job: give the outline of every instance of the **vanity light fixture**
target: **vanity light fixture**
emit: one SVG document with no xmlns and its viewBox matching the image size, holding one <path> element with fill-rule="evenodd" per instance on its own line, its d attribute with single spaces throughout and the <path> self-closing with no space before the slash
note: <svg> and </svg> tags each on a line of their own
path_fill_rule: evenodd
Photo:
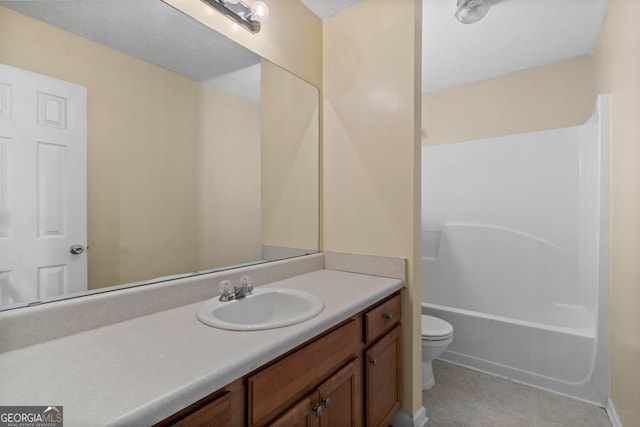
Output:
<svg viewBox="0 0 640 427">
<path fill-rule="evenodd" d="M 268 6 L 263 1 L 256 1 L 250 6 L 242 0 L 202 0 L 202 1 L 225 15 L 253 33 L 259 32 L 261 28 L 261 23 L 267 19 L 269 14 Z"/>
</svg>

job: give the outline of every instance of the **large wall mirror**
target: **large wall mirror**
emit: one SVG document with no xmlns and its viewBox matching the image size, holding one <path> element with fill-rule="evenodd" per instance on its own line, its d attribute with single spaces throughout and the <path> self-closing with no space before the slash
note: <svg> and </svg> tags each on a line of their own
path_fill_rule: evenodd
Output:
<svg viewBox="0 0 640 427">
<path fill-rule="evenodd" d="M 318 252 L 319 192 L 318 89 L 158 0 L 107 1 L 0 1 L 0 310 L 132 285 L 152 283 L 192 274 Z"/>
</svg>

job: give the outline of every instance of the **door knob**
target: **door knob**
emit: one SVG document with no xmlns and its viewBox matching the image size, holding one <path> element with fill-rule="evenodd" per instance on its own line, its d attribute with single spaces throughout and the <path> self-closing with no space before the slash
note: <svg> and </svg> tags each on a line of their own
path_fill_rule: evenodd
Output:
<svg viewBox="0 0 640 427">
<path fill-rule="evenodd" d="M 70 253 L 74 255 L 79 255 L 83 253 L 85 249 L 84 248 L 82 245 L 75 244 L 70 247 Z"/>
<path fill-rule="evenodd" d="M 374 367 L 377 366 L 377 358 L 371 358 L 369 362 L 370 362 L 370 365 L 371 363 Z"/>
<path fill-rule="evenodd" d="M 313 409 L 314 412 L 317 417 L 321 417 L 323 413 L 323 408 L 321 405 Z"/>
</svg>

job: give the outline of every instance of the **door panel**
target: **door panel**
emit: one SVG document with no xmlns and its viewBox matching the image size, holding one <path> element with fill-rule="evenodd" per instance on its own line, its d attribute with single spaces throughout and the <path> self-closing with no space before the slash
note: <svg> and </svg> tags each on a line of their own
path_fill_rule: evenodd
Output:
<svg viewBox="0 0 640 427">
<path fill-rule="evenodd" d="M 267 426 L 274 427 L 318 427 L 319 419 L 314 410 L 317 405 L 318 393 L 314 392 L 293 406 Z"/>
<path fill-rule="evenodd" d="M 362 382 L 361 371 L 361 358 L 358 358 L 347 365 L 327 380 L 318 388 L 320 395 L 320 403 L 323 407 L 323 413 L 319 420 L 322 427 L 354 427 L 362 425 L 362 415 L 361 386 Z"/>
<path fill-rule="evenodd" d="M 66 159 L 67 155 L 65 146 L 40 142 L 37 142 L 37 169 L 36 171 L 38 179 L 36 192 L 37 198 L 38 237 L 55 236 L 64 236 L 65 232 L 64 227 L 65 212 L 64 199 L 64 180 L 68 172 L 66 169 Z"/>
<path fill-rule="evenodd" d="M 75 244 L 87 246 L 86 187 L 86 89 L 80 86 L 6 65 L 0 63 L 0 306 L 21 305 L 87 289 L 87 253 L 72 255 L 68 249 Z"/>
<path fill-rule="evenodd" d="M 386 426 L 400 407 L 401 397 L 401 327 L 397 326 L 369 349 L 366 353 L 366 411 L 367 426 L 372 427 Z"/>
</svg>

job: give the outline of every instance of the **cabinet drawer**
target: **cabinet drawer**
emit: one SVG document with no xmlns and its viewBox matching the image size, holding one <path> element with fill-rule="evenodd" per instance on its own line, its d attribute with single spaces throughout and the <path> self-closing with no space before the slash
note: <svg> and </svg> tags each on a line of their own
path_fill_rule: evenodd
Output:
<svg viewBox="0 0 640 427">
<path fill-rule="evenodd" d="M 231 397 L 230 393 L 225 393 L 225 394 L 209 404 L 173 424 L 174 427 L 231 427 Z"/>
<path fill-rule="evenodd" d="M 154 425 L 154 427 L 167 427 L 171 426 L 190 427 L 246 427 L 246 385 L 244 379 L 240 379 L 223 388 L 225 389 L 218 390 L 211 394 Z"/>
<path fill-rule="evenodd" d="M 249 406 L 249 426 L 263 425 L 284 409 L 286 405 L 294 403 L 304 391 L 316 384 L 347 358 L 351 356 L 361 349 L 362 343 L 362 320 L 360 316 L 326 335 L 303 347 L 272 365 L 248 378 Z"/>
<path fill-rule="evenodd" d="M 367 344 L 372 342 L 391 329 L 400 322 L 401 316 L 401 296 L 398 294 L 369 311 L 365 315 L 365 336 Z"/>
</svg>

